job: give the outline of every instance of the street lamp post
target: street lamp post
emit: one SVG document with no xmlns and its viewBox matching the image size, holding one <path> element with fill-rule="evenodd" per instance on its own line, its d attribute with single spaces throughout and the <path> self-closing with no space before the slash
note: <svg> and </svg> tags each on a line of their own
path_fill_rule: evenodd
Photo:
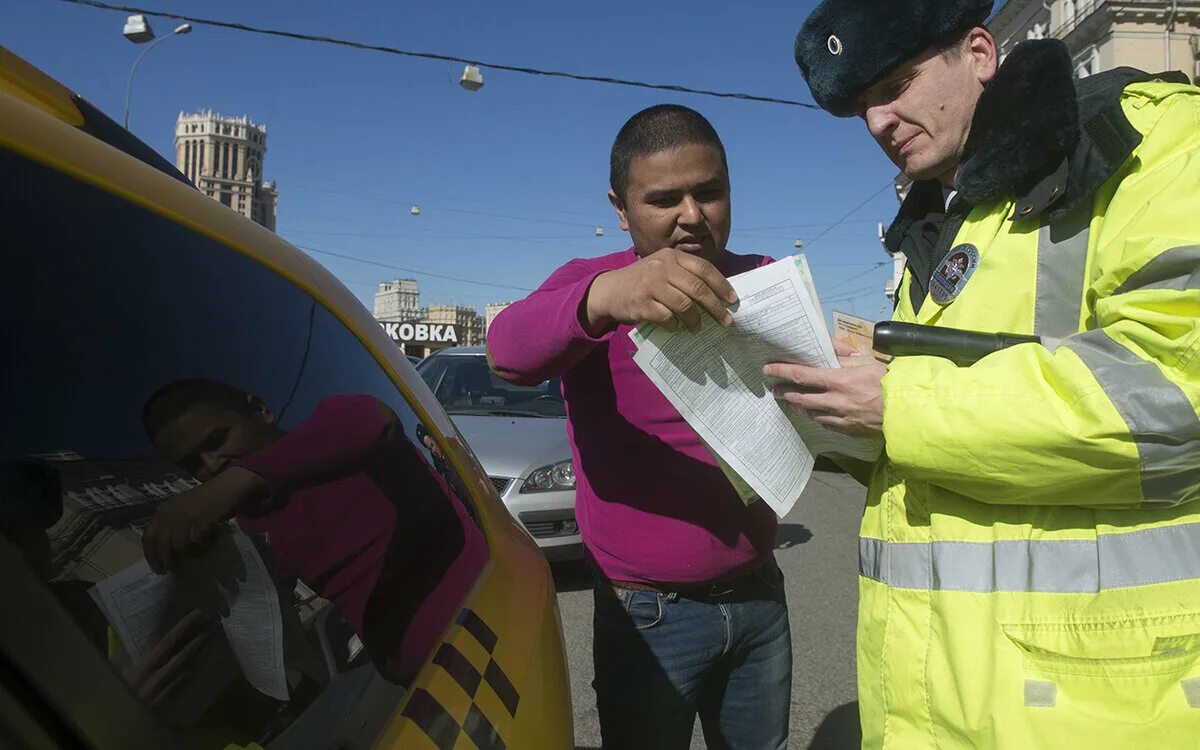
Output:
<svg viewBox="0 0 1200 750">
<path fill-rule="evenodd" d="M 141 61 L 152 48 L 161 42 L 176 35 L 186 34 L 192 32 L 192 26 L 186 23 L 179 25 L 168 35 L 155 39 L 148 23 L 139 17 L 131 17 L 127 23 L 125 35 L 132 42 L 139 44 L 153 39 L 135 60 L 128 77 L 125 104 L 124 126 L 127 131 L 129 127 L 132 86 L 134 75 Z M 129 32 L 132 26 L 136 26 L 138 30 L 137 34 Z M 133 23 L 135 18 L 139 19 L 138 23 Z"/>
</svg>

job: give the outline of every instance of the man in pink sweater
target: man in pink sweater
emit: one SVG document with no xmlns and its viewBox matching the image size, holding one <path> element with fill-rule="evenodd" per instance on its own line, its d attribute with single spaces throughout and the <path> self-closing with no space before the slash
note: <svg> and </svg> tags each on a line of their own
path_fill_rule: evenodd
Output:
<svg viewBox="0 0 1200 750">
<path fill-rule="evenodd" d="M 732 322 L 726 307 L 737 299 L 726 278 L 770 262 L 762 256 L 736 255 L 725 250 L 730 230 L 730 183 L 723 145 L 710 123 L 693 109 L 663 104 L 636 114 L 620 131 L 612 147 L 609 199 L 635 247 L 604 257 L 569 261 L 527 298 L 510 306 L 494 320 L 488 336 L 488 352 L 494 371 L 513 382 L 531 384 L 561 375 L 577 479 L 576 512 L 590 564 L 596 572 L 593 650 L 597 703 L 605 748 L 671 750 L 688 747 L 697 713 L 709 747 L 754 750 L 786 747 L 791 681 L 790 633 L 781 574 L 773 559 L 778 519 L 762 501 L 745 506 L 694 431 L 634 363 L 630 330 L 646 321 L 696 331 L 705 315 L 723 326 Z"/>
<path fill-rule="evenodd" d="M 380 671 L 393 681 L 408 685 L 431 652 L 487 561 L 485 539 L 443 477 L 437 474 L 406 434 L 396 414 L 383 402 L 366 395 L 330 396 L 319 403 L 312 414 L 289 431 L 281 430 L 266 403 L 219 380 L 182 380 L 164 387 L 149 398 L 142 417 L 145 430 L 160 452 L 204 483 L 160 504 L 142 538 L 147 560 L 156 572 L 173 568 L 180 558 L 203 544 L 213 525 L 234 516 L 242 530 L 263 535 L 279 578 L 286 582 L 300 579 L 333 603 L 357 633 Z"/>
</svg>

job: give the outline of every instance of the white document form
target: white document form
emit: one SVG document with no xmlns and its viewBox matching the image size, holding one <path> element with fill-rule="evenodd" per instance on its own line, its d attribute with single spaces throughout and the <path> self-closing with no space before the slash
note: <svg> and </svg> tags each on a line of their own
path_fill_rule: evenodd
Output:
<svg viewBox="0 0 1200 750">
<path fill-rule="evenodd" d="M 289 697 L 285 671 L 283 626 L 278 593 L 269 571 L 249 537 L 240 532 L 231 535 L 246 576 L 239 581 L 236 589 L 224 591 L 230 614 L 222 619 L 222 625 L 227 638 L 248 682 L 262 693 L 285 702 Z"/>
<path fill-rule="evenodd" d="M 155 574 L 143 560 L 96 584 L 90 591 L 134 662 L 142 662 L 165 633 L 189 611 L 194 608 L 219 614 L 224 634 L 247 681 L 262 693 L 280 700 L 288 700 L 283 649 L 283 626 L 278 595 L 269 571 L 249 538 L 233 526 L 217 531 L 203 556 L 187 561 L 179 573 Z"/>
<path fill-rule="evenodd" d="M 164 628 L 170 617 L 169 609 L 172 603 L 171 591 L 174 584 L 170 576 L 155 574 L 143 560 L 95 584 L 90 591 L 129 655 L 135 663 L 143 662 L 168 627 Z"/>
<path fill-rule="evenodd" d="M 802 259 L 788 259 L 730 278 L 740 302 L 730 308 L 735 323 L 727 329 L 704 315 L 701 330 L 694 334 L 682 329 L 672 332 L 657 326 L 644 326 L 631 333 L 638 348 L 635 361 L 715 453 L 782 517 L 791 509 L 811 477 L 816 453 L 836 453 L 871 461 L 878 455 L 882 443 L 851 438 L 826 429 L 801 412 L 774 399 L 771 383 L 761 375 L 765 363 L 785 362 L 830 368 L 839 366 L 822 315 L 813 296 Z"/>
</svg>

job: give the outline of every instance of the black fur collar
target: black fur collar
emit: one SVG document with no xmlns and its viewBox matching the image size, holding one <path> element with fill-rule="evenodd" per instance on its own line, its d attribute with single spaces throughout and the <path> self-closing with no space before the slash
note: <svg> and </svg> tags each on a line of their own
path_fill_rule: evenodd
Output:
<svg viewBox="0 0 1200 750">
<path fill-rule="evenodd" d="M 1056 40 L 1039 40 L 1018 44 L 980 96 L 958 175 L 958 192 L 972 204 L 988 202 L 1012 192 L 1019 194 L 1029 191 L 1039 180 L 1059 166 L 1074 150 L 1079 141 L 1079 112 L 1070 57 L 1064 44 Z"/>
</svg>

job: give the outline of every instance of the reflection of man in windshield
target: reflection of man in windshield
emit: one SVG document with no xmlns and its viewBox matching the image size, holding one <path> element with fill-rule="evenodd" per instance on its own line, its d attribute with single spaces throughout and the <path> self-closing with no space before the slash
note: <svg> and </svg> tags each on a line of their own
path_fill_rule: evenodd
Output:
<svg viewBox="0 0 1200 750">
<path fill-rule="evenodd" d="M 173 568 L 181 556 L 203 542 L 214 524 L 234 516 L 243 530 L 264 535 L 280 578 L 300 579 L 331 601 L 359 635 L 383 674 L 405 684 L 412 678 L 455 613 L 486 558 L 484 539 L 442 480 L 410 442 L 393 410 L 370 396 L 336 396 L 323 400 L 308 418 L 286 433 L 262 400 L 216 380 L 184 380 L 165 386 L 148 399 L 142 415 L 146 431 L 163 455 L 194 474 L 203 484 L 161 504 L 142 538 L 147 560 L 156 571 Z"/>
</svg>

